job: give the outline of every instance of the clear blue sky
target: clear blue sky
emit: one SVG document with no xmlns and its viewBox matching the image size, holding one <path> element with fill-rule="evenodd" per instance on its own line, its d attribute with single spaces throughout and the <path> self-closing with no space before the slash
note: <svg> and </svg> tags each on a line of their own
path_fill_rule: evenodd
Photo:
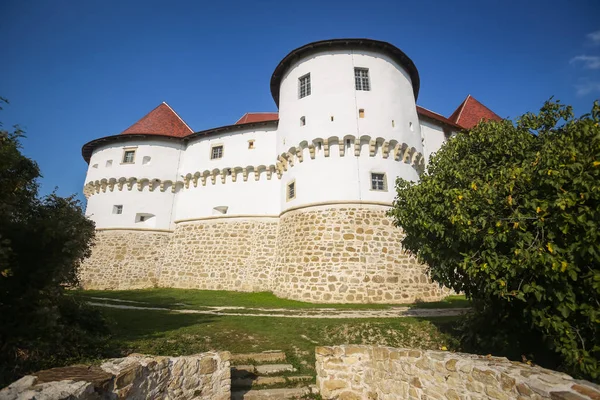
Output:
<svg viewBox="0 0 600 400">
<path fill-rule="evenodd" d="M 312 41 L 332 38 L 363 37 L 387 41 L 402 49 L 415 62 L 421 77 L 420 105 L 448 116 L 469 93 L 500 115 L 513 118 L 529 110 L 537 110 L 550 95 L 574 106 L 577 115 L 589 112 L 593 100 L 600 97 L 600 0 L 575 0 L 381 1 L 233 1 L 73 0 L 0 0 L 0 38 L 1 44 L 0 95 L 12 102 L 0 115 L 5 127 L 18 123 L 27 130 L 24 153 L 38 161 L 43 172 L 42 193 L 48 193 L 58 186 L 58 194 L 81 193 L 87 167 L 80 154 L 81 145 L 95 138 L 120 133 L 160 103 L 166 100 L 195 131 L 231 124 L 247 111 L 276 111 L 269 89 L 269 79 L 276 65 L 290 50 Z"/>
</svg>

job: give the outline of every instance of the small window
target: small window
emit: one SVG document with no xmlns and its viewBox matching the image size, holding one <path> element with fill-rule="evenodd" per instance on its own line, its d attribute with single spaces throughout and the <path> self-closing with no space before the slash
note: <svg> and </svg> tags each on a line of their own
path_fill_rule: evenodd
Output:
<svg viewBox="0 0 600 400">
<path fill-rule="evenodd" d="M 334 120 L 334 116 L 331 116 L 330 119 L 332 123 Z"/>
<path fill-rule="evenodd" d="M 395 127 L 395 122 L 396 121 L 392 120 L 392 127 Z"/>
<path fill-rule="evenodd" d="M 346 146 L 349 150 L 351 147 L 352 141 L 350 140 L 352 139 L 346 139 Z"/>
<path fill-rule="evenodd" d="M 211 159 L 219 159 L 223 157 L 223 145 L 218 145 L 220 146 L 213 146 L 211 150 Z"/>
<path fill-rule="evenodd" d="M 254 149 L 254 140 L 248 140 L 248 149 Z"/>
<path fill-rule="evenodd" d="M 142 160 L 142 165 L 146 165 L 150 164 L 151 158 L 150 156 L 144 156 Z"/>
<path fill-rule="evenodd" d="M 94 164 L 93 163 L 92 168 L 96 168 L 97 169 L 98 168 L 98 164 Z"/>
<path fill-rule="evenodd" d="M 371 189 L 377 191 L 387 191 L 385 175 L 384 173 L 372 173 L 371 176 Z"/>
<path fill-rule="evenodd" d="M 359 118 L 363 118 L 365 117 L 365 113 L 364 109 L 359 109 Z"/>
<path fill-rule="evenodd" d="M 139 218 L 139 222 L 144 222 L 146 220 L 146 216 L 145 215 L 141 215 Z"/>
<path fill-rule="evenodd" d="M 306 124 L 306 120 L 305 116 L 301 116 L 303 117 L 300 117 L 300 126 L 305 126 Z"/>
<path fill-rule="evenodd" d="M 354 69 L 355 77 L 355 86 L 356 90 L 369 91 L 370 89 L 370 85 L 369 78 L 368 69 L 364 68 L 356 68 Z"/>
<path fill-rule="evenodd" d="M 310 95 L 311 93 L 311 88 L 310 73 L 299 78 L 299 98 L 302 98 Z"/>
<path fill-rule="evenodd" d="M 121 205 L 114 205 L 113 208 L 113 214 L 122 214 L 123 208 L 123 206 Z"/>
<path fill-rule="evenodd" d="M 125 164 L 130 164 L 134 163 L 135 155 L 135 150 L 125 150 L 123 154 L 123 158 L 122 163 Z"/>
<path fill-rule="evenodd" d="M 214 207 L 213 210 L 212 215 L 223 215 L 227 214 L 228 208 L 228 206 L 216 206 L 218 207 Z"/>
<path fill-rule="evenodd" d="M 105 166 L 108 167 L 112 167 L 113 160 L 107 160 Z"/>
<path fill-rule="evenodd" d="M 288 183 L 287 187 L 287 191 L 286 196 L 288 202 L 296 197 L 295 181 L 291 181 L 293 182 Z"/>
<path fill-rule="evenodd" d="M 409 122 L 409 128 L 412 132 L 414 130 L 413 127 L 413 123 L 411 122 Z"/>
<path fill-rule="evenodd" d="M 143 222 L 147 222 L 153 218 L 154 216 L 154 214 L 144 213 L 137 213 L 135 218 L 135 222 L 138 223 Z"/>
<path fill-rule="evenodd" d="M 317 145 L 318 150 L 321 150 L 322 148 L 322 143 L 323 142 L 319 141 L 318 140 Z"/>
</svg>

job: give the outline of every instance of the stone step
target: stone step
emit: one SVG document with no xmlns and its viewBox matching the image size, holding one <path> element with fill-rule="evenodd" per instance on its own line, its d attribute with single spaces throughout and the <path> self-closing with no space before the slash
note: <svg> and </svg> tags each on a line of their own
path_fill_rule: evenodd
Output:
<svg viewBox="0 0 600 400">
<path fill-rule="evenodd" d="M 242 390 L 231 392 L 231 400 L 261 400 L 265 399 L 276 400 L 299 398 L 310 393 L 311 389 L 308 387 L 300 387 L 296 388 L 267 389 L 257 390 L 252 390 L 246 391 Z"/>
<path fill-rule="evenodd" d="M 237 377 L 232 376 L 231 385 L 232 389 L 245 388 L 249 388 L 259 386 L 281 385 L 286 384 L 290 387 L 306 382 L 310 381 L 314 378 L 309 375 L 302 375 L 282 377 L 280 376 L 255 376 Z"/>
<path fill-rule="evenodd" d="M 286 356 L 284 352 L 277 350 L 271 351 L 266 351 L 258 353 L 247 353 L 231 354 L 231 363 L 235 365 L 238 362 L 252 362 L 258 364 L 268 362 L 281 362 L 286 360 Z"/>
<path fill-rule="evenodd" d="M 290 364 L 263 364 L 261 365 L 239 365 L 231 367 L 231 374 L 232 378 L 239 378 L 250 377 L 260 375 L 270 375 L 277 374 L 285 372 L 293 372 L 297 370 Z"/>
</svg>

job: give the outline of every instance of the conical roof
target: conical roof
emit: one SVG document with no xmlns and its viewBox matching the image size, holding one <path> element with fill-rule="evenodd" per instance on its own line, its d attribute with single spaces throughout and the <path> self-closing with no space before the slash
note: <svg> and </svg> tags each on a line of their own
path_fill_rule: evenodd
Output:
<svg viewBox="0 0 600 400">
<path fill-rule="evenodd" d="M 177 137 L 184 137 L 194 132 L 167 103 L 163 102 L 134 124 L 120 134 L 149 134 L 170 136 Z"/>
</svg>

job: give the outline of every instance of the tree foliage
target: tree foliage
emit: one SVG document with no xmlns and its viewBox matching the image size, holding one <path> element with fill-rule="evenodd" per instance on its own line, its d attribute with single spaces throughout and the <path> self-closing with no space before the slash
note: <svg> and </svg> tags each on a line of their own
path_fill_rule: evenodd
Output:
<svg viewBox="0 0 600 400">
<path fill-rule="evenodd" d="M 469 320 L 471 324 L 464 337 L 467 342 L 507 353 L 531 352 L 541 361 L 550 348 L 560 357 L 563 369 L 590 379 L 600 378 L 600 166 L 600 105 L 595 101 L 591 114 L 573 118 L 572 108 L 548 100 L 538 114 L 527 113 L 516 121 L 483 122 L 469 131 L 460 133 L 446 143 L 432 159 L 420 183 L 397 180 L 397 198 L 390 213 L 405 233 L 402 245 L 429 265 L 432 279 L 473 299 L 475 312 Z"/>
<path fill-rule="evenodd" d="M 39 168 L 36 163 L 22 154 L 20 142 L 23 132 L 16 126 L 12 132 L 0 128 L 0 387 L 20 374 L 38 368 L 55 365 L 89 354 L 93 349 L 95 339 L 104 332 L 104 323 L 100 316 L 64 294 L 65 287 L 77 285 L 77 269 L 82 260 L 89 255 L 91 242 L 94 236 L 94 224 L 83 215 L 80 203 L 73 197 L 62 198 L 53 193 L 44 197 L 38 197 Z M 7 101 L 0 98 L 0 103 Z"/>
</svg>

